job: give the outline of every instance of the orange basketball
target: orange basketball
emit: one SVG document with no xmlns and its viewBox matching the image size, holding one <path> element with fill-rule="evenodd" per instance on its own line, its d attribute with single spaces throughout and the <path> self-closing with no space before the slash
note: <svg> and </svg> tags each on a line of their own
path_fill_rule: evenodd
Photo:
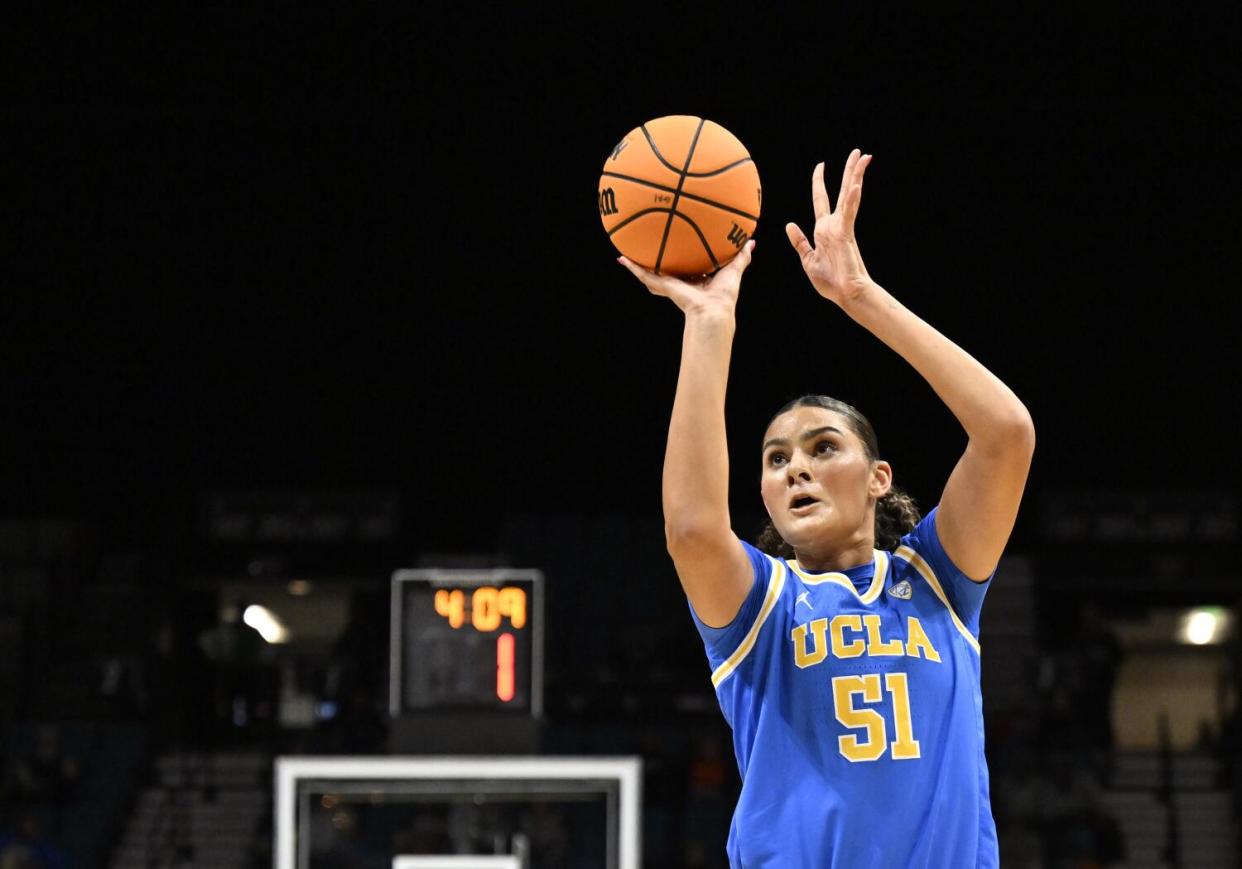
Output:
<svg viewBox="0 0 1242 869">
<path fill-rule="evenodd" d="M 757 169 L 746 148 L 732 133 L 712 121 L 692 116 L 667 116 L 648 121 L 625 136 L 606 159 L 599 187 L 599 210 L 603 225 L 616 249 L 632 261 L 659 273 L 689 276 L 713 272 L 731 260 L 753 233 L 760 213 L 761 189 Z"/>
</svg>

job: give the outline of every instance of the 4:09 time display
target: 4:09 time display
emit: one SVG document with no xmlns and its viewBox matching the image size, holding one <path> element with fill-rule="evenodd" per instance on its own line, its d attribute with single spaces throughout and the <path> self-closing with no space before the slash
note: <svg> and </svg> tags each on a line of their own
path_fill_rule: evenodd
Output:
<svg viewBox="0 0 1242 869">
<path fill-rule="evenodd" d="M 507 617 L 513 628 L 525 628 L 527 596 L 525 590 L 519 587 L 507 587 L 479 586 L 469 593 L 470 622 L 475 630 L 486 632 L 497 630 Z M 435 608 L 437 613 L 446 618 L 453 629 L 462 628 L 465 622 L 467 592 L 462 589 L 441 589 L 435 592 Z"/>
<path fill-rule="evenodd" d="M 395 572 L 393 582 L 393 637 L 391 711 L 394 715 L 436 711 L 447 712 L 490 711 L 539 715 L 541 711 L 541 575 L 536 571 L 495 570 L 481 571 L 419 569 Z"/>
</svg>

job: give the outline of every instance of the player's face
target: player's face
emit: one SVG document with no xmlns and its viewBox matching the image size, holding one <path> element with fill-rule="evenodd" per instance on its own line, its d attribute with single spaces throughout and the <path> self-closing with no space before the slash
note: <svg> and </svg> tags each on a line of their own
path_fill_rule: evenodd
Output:
<svg viewBox="0 0 1242 869">
<path fill-rule="evenodd" d="M 871 461 L 860 438 L 854 433 L 847 418 L 836 412 L 817 407 L 798 407 L 775 418 L 765 435 L 762 457 L 761 494 L 769 515 L 779 534 L 797 550 L 831 551 L 848 548 L 874 539 L 874 502 L 889 489 L 891 476 L 887 463 Z"/>
</svg>

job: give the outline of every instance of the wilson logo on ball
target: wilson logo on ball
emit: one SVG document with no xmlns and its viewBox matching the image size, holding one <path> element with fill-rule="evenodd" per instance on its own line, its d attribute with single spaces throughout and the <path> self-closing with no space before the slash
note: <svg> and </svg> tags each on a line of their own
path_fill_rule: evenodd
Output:
<svg viewBox="0 0 1242 869">
<path fill-rule="evenodd" d="M 732 228 L 727 235 L 727 240 L 733 244 L 739 250 L 748 238 L 748 233 L 744 231 L 734 222 Z"/>
<path fill-rule="evenodd" d="M 615 214 L 619 211 L 616 204 L 614 191 L 610 188 L 605 188 L 599 192 L 599 213 L 603 216 Z"/>
</svg>

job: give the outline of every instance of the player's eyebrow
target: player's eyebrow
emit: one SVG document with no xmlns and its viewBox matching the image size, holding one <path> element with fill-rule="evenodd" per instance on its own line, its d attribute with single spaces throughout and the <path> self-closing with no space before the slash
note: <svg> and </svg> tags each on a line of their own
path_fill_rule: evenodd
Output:
<svg viewBox="0 0 1242 869">
<path fill-rule="evenodd" d="M 828 425 L 805 432 L 801 437 L 801 440 L 806 441 L 816 436 L 830 431 L 843 436 L 842 432 L 834 426 Z M 773 438 L 764 443 L 761 451 L 765 451 L 772 446 L 787 446 L 789 443 L 788 439 L 780 438 Z"/>
</svg>

